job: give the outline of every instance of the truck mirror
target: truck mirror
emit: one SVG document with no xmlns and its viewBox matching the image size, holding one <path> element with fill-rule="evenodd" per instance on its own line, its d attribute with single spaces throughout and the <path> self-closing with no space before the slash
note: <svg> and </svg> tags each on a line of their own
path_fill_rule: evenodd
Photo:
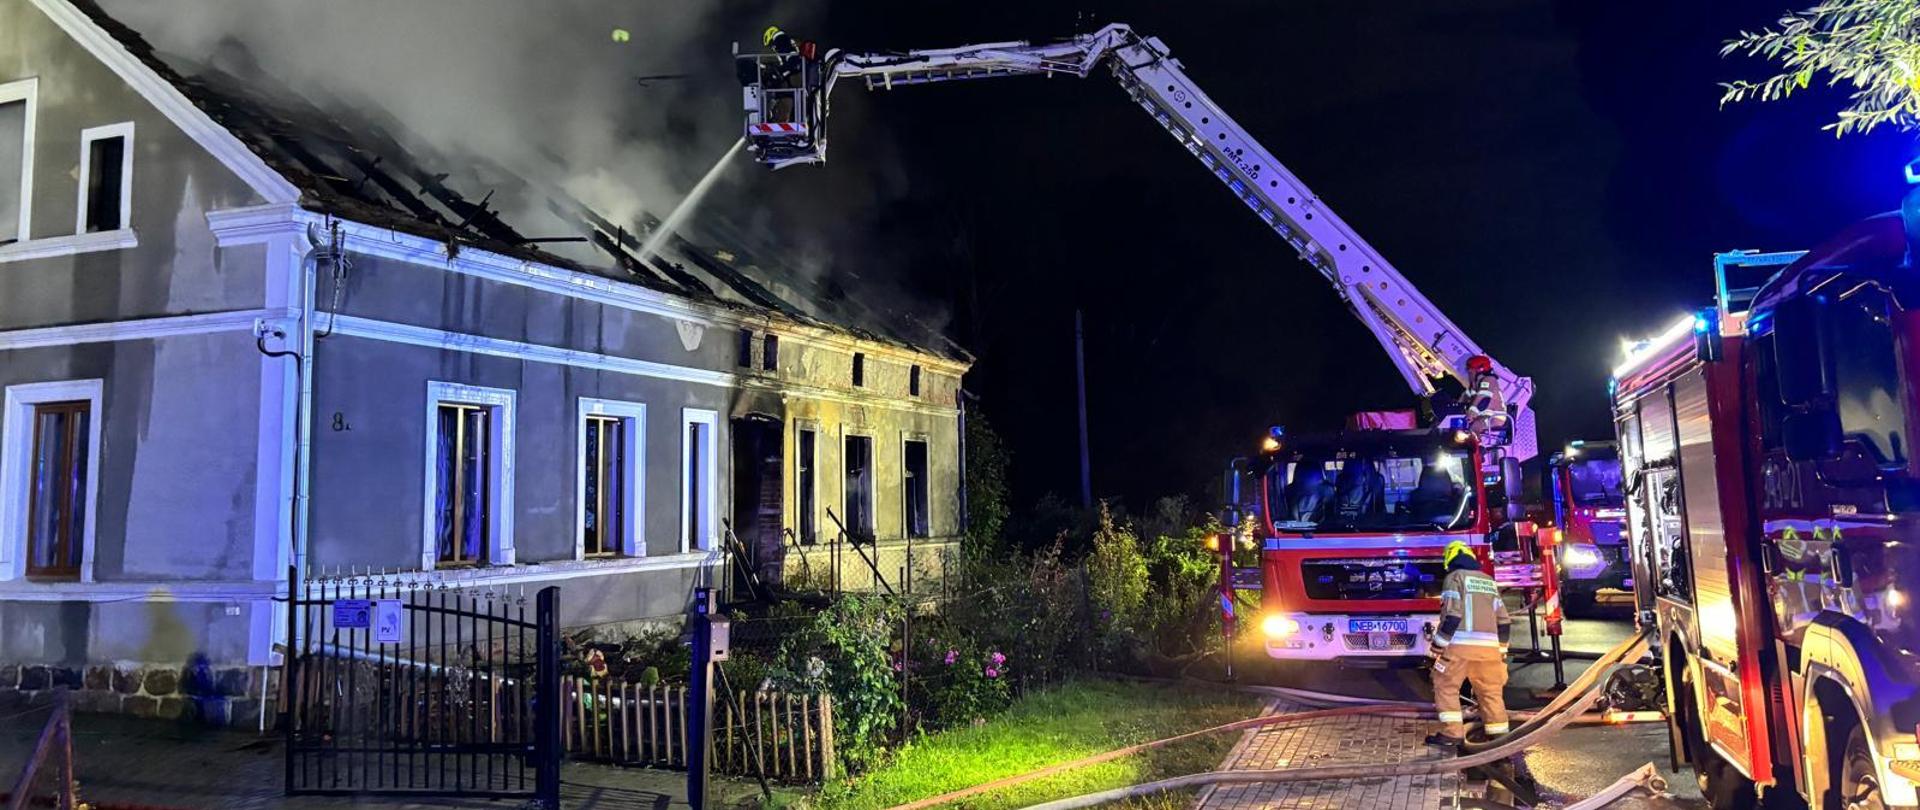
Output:
<svg viewBox="0 0 1920 810">
<path fill-rule="evenodd" d="M 1783 419 L 1782 438 L 1786 455 L 1791 461 L 1823 461 L 1837 458 L 1841 453 L 1843 438 L 1837 413 L 1829 408 L 1817 408 L 1807 412 L 1789 414 Z"/>
<path fill-rule="evenodd" d="M 1774 348 L 1781 400 L 1788 405 L 1800 409 L 1828 409 L 1835 390 L 1834 360 L 1831 347 L 1830 305 L 1826 295 L 1801 295 L 1782 302 L 1774 309 Z"/>
</svg>

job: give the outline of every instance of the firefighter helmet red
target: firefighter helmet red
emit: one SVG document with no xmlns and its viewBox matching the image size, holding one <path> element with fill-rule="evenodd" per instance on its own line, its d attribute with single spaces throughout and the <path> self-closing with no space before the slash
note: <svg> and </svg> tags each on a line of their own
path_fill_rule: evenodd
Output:
<svg viewBox="0 0 1920 810">
<path fill-rule="evenodd" d="M 1488 373 L 1492 371 L 1493 364 L 1490 358 L 1484 355 L 1475 355 L 1468 358 L 1466 364 L 1467 370 L 1472 373 Z"/>
</svg>

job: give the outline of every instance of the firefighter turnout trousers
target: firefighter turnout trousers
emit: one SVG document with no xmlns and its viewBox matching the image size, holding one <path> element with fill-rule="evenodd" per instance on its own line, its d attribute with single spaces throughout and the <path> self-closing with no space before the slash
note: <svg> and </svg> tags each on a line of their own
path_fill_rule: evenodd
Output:
<svg viewBox="0 0 1920 810">
<path fill-rule="evenodd" d="M 1509 719 L 1504 703 L 1503 689 L 1508 680 L 1507 662 L 1498 647 L 1453 644 L 1443 650 L 1432 666 L 1432 679 L 1436 710 L 1444 726 L 1442 733 L 1451 738 L 1464 739 L 1466 728 L 1461 697 L 1462 683 L 1471 682 L 1489 736 L 1498 736 L 1509 732 Z"/>
</svg>

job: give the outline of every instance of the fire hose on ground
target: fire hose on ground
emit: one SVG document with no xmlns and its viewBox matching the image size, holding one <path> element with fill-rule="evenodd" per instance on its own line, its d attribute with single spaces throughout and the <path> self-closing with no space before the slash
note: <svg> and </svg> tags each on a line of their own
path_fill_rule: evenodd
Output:
<svg viewBox="0 0 1920 810">
<path fill-rule="evenodd" d="M 1424 760 L 1394 764 L 1372 763 L 1257 770 L 1215 771 L 1154 781 L 1033 805 L 1026 810 L 1071 810 L 1171 791 L 1216 786 L 1362 778 L 1429 775 L 1458 772 L 1495 763 L 1522 752 L 1576 721 L 1603 698 L 1606 679 L 1629 666 L 1645 652 L 1649 637 L 1644 630 L 1603 655 L 1548 705 L 1529 715 L 1509 733 L 1491 741 L 1467 746 L 1460 757 Z M 1335 706 L 1311 711 L 1262 717 L 1121 749 L 900 806 L 893 810 L 917 810 L 1089 764 L 1102 762 L 1204 734 L 1348 714 L 1432 717 L 1430 706 L 1402 701 L 1375 701 L 1283 687 L 1253 687 L 1253 689 L 1310 705 Z M 1657 778 L 1644 767 L 1600 793 L 1569 808 L 1598 808 Z"/>
</svg>

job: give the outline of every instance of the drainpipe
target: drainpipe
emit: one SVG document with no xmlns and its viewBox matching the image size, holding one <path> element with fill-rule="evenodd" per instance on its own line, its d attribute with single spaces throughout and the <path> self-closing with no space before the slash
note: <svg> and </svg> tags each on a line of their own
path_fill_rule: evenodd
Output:
<svg viewBox="0 0 1920 810">
<path fill-rule="evenodd" d="M 300 337 L 300 388 L 296 408 L 296 456 L 294 464 L 293 531 L 292 541 L 295 570 L 301 576 L 307 572 L 310 477 L 309 472 L 312 444 L 312 429 L 313 373 L 314 365 L 317 268 L 323 256 L 333 259 L 331 253 L 323 253 L 321 245 L 312 245 L 302 258 Z"/>
<path fill-rule="evenodd" d="M 967 402 L 974 396 L 963 388 L 958 393 L 958 451 L 959 473 L 959 525 L 961 535 L 970 534 L 971 526 L 969 506 L 967 422 Z"/>
</svg>

